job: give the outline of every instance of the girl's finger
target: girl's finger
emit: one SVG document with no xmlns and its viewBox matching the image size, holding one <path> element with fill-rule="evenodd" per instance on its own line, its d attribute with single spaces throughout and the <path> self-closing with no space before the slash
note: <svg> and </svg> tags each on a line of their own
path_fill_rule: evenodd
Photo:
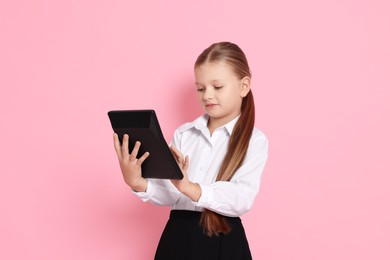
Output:
<svg viewBox="0 0 390 260">
<path fill-rule="evenodd" d="M 121 149 L 122 157 L 125 158 L 129 155 L 129 151 L 128 147 L 129 137 L 127 134 L 124 134 L 123 137 L 122 147 Z"/>
<path fill-rule="evenodd" d="M 136 164 L 139 166 L 141 166 L 143 162 L 147 159 L 150 154 L 149 152 L 145 152 L 137 161 Z"/>
<path fill-rule="evenodd" d="M 122 157 L 121 150 L 121 148 L 118 136 L 115 132 L 113 135 L 114 145 L 115 150 L 117 155 L 119 159 Z"/>
<path fill-rule="evenodd" d="M 173 145 L 169 147 L 171 148 L 170 149 L 173 154 L 177 159 L 181 157 L 182 157 L 182 153 L 175 147 Z"/>
<path fill-rule="evenodd" d="M 138 141 L 137 140 L 130 155 L 130 160 L 135 160 L 138 154 L 140 146 L 141 146 L 141 143 Z"/>
<path fill-rule="evenodd" d="M 176 147 L 172 146 L 171 145 L 170 149 L 172 153 L 173 154 L 176 161 L 179 165 L 181 168 L 184 162 L 183 159 L 184 161 L 183 155 Z"/>
<path fill-rule="evenodd" d="M 189 156 L 187 156 L 189 155 L 185 156 L 185 159 L 183 167 L 183 171 L 186 172 L 187 172 L 187 171 L 189 167 Z"/>
</svg>

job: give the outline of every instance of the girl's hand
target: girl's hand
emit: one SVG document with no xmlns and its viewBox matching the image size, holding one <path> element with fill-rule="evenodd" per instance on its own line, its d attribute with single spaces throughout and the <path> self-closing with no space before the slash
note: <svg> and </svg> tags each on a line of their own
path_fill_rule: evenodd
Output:
<svg viewBox="0 0 390 260">
<path fill-rule="evenodd" d="M 181 192 L 192 200 L 194 201 L 198 201 L 201 194 L 201 189 L 199 185 L 199 184 L 189 181 L 187 173 L 189 166 L 189 157 L 187 156 L 184 157 L 182 153 L 176 148 L 173 146 L 171 146 L 170 149 L 176 160 L 183 174 L 183 179 L 179 180 L 171 180 L 171 181 L 176 188 Z"/>
<path fill-rule="evenodd" d="M 189 158 L 188 156 L 184 157 L 182 153 L 176 148 L 174 146 L 170 146 L 170 149 L 183 174 L 183 179 L 179 180 L 171 180 L 172 182 L 179 191 L 182 191 L 185 186 L 187 186 L 189 182 L 187 174 L 188 169 L 189 165 Z"/>
<path fill-rule="evenodd" d="M 135 191 L 142 192 L 146 191 L 147 187 L 147 180 L 142 177 L 142 173 L 141 166 L 142 164 L 149 155 L 146 151 L 139 159 L 136 158 L 141 144 L 138 140 L 136 143 L 130 155 L 129 152 L 128 145 L 129 137 L 126 133 L 123 138 L 123 143 L 121 147 L 118 136 L 115 132 L 114 134 L 114 145 L 118 158 L 120 166 L 123 176 L 125 182 Z"/>
</svg>

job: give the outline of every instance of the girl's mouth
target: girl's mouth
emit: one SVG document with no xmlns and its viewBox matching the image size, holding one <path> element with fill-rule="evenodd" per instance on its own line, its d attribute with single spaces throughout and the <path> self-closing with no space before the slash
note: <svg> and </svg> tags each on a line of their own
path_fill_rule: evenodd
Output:
<svg viewBox="0 0 390 260">
<path fill-rule="evenodd" d="M 206 104 L 206 106 L 205 104 L 206 108 L 213 108 L 217 106 L 217 104 Z"/>
</svg>

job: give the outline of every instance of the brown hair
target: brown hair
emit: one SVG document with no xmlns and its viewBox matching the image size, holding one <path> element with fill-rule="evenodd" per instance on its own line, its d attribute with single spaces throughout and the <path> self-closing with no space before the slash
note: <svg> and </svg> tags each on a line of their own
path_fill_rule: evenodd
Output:
<svg viewBox="0 0 390 260">
<path fill-rule="evenodd" d="M 230 181 L 243 162 L 245 158 L 251 136 L 253 131 L 255 118 L 255 108 L 252 91 L 248 91 L 250 92 L 243 98 L 241 106 L 241 114 L 234 128 L 230 138 L 227 152 L 223 160 L 215 181 Z M 202 52 L 198 57 L 195 63 L 195 68 L 208 62 L 224 62 L 230 66 L 239 79 L 246 77 L 251 78 L 251 74 L 246 57 L 242 50 L 236 44 L 228 42 L 222 42 L 213 44 Z M 225 217 L 208 209 L 204 209 L 201 216 L 200 223 L 203 227 L 206 234 L 209 236 L 229 233 L 231 228 Z"/>
</svg>

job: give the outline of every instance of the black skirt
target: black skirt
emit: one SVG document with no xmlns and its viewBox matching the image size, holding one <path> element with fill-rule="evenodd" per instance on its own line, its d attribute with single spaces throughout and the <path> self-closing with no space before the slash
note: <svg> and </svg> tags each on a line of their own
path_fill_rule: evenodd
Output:
<svg viewBox="0 0 390 260">
<path fill-rule="evenodd" d="M 202 228 L 199 223 L 201 212 L 182 210 L 172 210 L 168 221 L 159 242 L 155 257 L 155 260 L 244 260 L 252 259 L 247 239 L 240 218 L 226 217 L 231 226 L 231 231 L 229 234 L 209 237 L 204 233 Z"/>
</svg>

